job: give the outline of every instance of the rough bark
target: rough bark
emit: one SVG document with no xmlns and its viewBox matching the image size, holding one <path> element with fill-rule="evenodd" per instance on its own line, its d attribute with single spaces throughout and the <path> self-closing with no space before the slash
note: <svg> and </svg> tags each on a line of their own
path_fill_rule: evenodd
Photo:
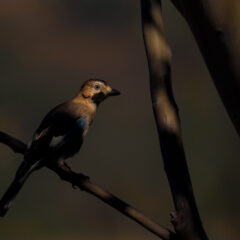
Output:
<svg viewBox="0 0 240 240">
<path fill-rule="evenodd" d="M 164 35 L 161 8 L 161 1 L 157 0 L 142 0 L 142 23 L 146 50 L 149 67 L 150 79 L 150 87 L 154 114 L 157 126 L 158 132 L 165 169 L 171 189 L 176 212 L 172 213 L 172 221 L 178 237 L 185 240 L 196 239 L 204 240 L 208 239 L 203 228 L 195 201 L 188 169 L 185 157 L 181 134 L 180 123 L 177 106 L 173 94 L 171 84 L 171 51 L 165 39 Z"/>
</svg>

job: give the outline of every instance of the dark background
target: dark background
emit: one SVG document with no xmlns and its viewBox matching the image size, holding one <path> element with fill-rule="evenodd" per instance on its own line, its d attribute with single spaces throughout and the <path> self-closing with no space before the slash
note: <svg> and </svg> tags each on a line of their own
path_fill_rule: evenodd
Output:
<svg viewBox="0 0 240 240">
<path fill-rule="evenodd" d="M 142 39 L 140 15 L 140 1 L 94 0 L 41 0 L 7 1 L 0 1 L 0 129 L 27 142 L 43 116 L 55 105 L 71 98 L 79 89 L 84 80 L 93 77 L 105 79 L 114 87 L 121 90 L 122 95 L 108 100 L 101 105 L 94 123 L 79 154 L 68 162 L 73 168 L 90 176 L 92 180 L 136 207 L 160 223 L 170 227 L 169 212 L 174 210 L 168 184 L 163 168 L 157 135 L 150 102 L 147 63 Z M 218 96 L 195 42 L 184 20 L 168 1 L 164 1 L 164 19 L 166 35 L 173 52 L 173 88 L 180 111 L 185 149 L 197 201 L 203 222 L 210 239 L 238 239 L 239 234 L 240 198 L 239 181 L 239 139 Z M 6 217 L 0 220 L 0 233 L 3 240 L 33 240 L 120 239 L 143 240 L 157 238 L 113 209 L 86 193 L 72 189 L 70 184 L 60 181 L 58 176 L 44 168 L 30 178 L 15 201 Z M 13 177 L 22 157 L 12 152 L 5 145 L 0 145 L 0 194 L 3 194 Z"/>
</svg>

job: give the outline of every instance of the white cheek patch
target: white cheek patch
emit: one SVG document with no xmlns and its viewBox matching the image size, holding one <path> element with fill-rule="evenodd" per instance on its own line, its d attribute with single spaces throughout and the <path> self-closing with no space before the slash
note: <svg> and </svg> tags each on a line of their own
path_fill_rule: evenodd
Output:
<svg viewBox="0 0 240 240">
<path fill-rule="evenodd" d="M 52 139 L 50 143 L 49 142 L 49 147 L 52 148 L 56 147 L 63 139 L 65 136 L 66 135 L 61 135 L 63 136 L 53 137 Z"/>
</svg>

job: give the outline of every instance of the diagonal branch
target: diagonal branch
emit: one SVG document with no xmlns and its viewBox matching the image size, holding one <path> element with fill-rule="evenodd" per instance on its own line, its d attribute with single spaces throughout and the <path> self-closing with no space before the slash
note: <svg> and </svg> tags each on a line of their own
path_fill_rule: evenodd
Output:
<svg viewBox="0 0 240 240">
<path fill-rule="evenodd" d="M 83 174 L 79 174 L 74 172 L 70 169 L 63 166 L 49 166 L 48 168 L 55 172 L 61 179 L 70 183 L 74 186 L 76 186 L 82 190 L 89 193 L 93 195 L 112 207 L 133 220 L 154 234 L 163 239 L 166 240 L 174 239 L 175 234 L 166 228 L 161 226 L 143 214 L 138 210 L 134 208 L 130 205 L 108 192 L 103 189 L 99 186 L 90 182 L 88 177 L 84 176 Z M 0 142 L 10 147 L 13 151 L 18 153 L 25 154 L 26 148 L 27 150 L 27 145 L 19 140 L 7 134 L 0 132 Z"/>
<path fill-rule="evenodd" d="M 193 1 L 185 0 L 171 0 L 171 1 L 186 20 L 198 45 L 207 67 L 221 99 L 239 135 L 240 135 L 240 110 L 239 106 L 240 96 L 240 47 L 239 43 L 240 35 L 239 25 L 240 17 L 239 13 L 240 5 L 240 1 L 230 0 L 223 1 L 205 0 L 197 0 Z"/>
<path fill-rule="evenodd" d="M 171 83 L 171 52 L 164 36 L 161 8 L 161 0 L 142 0 L 142 22 L 144 39 L 149 67 L 150 77 L 150 86 L 153 109 L 158 131 L 165 169 L 171 189 L 172 194 L 176 211 L 176 213 L 172 213 L 173 222 L 177 235 L 185 240 L 206 240 L 208 239 L 203 228 L 194 197 L 191 181 L 185 156 L 181 134 L 180 121 L 178 113 L 178 109 L 174 99 Z"/>
</svg>

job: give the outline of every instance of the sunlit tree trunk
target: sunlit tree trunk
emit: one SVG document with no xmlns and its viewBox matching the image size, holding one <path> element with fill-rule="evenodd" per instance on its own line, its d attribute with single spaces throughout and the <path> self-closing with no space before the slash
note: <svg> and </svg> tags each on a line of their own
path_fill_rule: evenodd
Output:
<svg viewBox="0 0 240 240">
<path fill-rule="evenodd" d="M 176 212 L 172 213 L 172 220 L 178 239 L 197 239 L 206 240 L 207 237 L 201 223 L 200 217 L 198 211 L 194 197 L 192 187 L 185 156 L 181 134 L 180 123 L 177 106 L 174 99 L 171 84 L 171 52 L 164 36 L 162 15 L 161 10 L 161 1 L 157 0 L 142 0 L 142 21 L 145 44 L 149 66 L 150 80 L 150 86 L 153 109 L 158 130 L 158 132 L 165 169 L 171 189 Z"/>
<path fill-rule="evenodd" d="M 198 211 L 194 198 L 191 182 L 187 166 L 182 142 L 178 109 L 173 96 L 171 85 L 171 52 L 164 36 L 163 25 L 160 0 L 142 0 L 142 19 L 145 44 L 149 64 L 150 84 L 153 108 L 159 136 L 165 169 L 171 189 L 176 211 L 172 216 L 177 238 L 186 239 L 207 239 Z M 240 1 L 232 0 L 171 0 L 175 6 L 186 20 L 190 27 L 196 40 L 223 103 L 239 135 L 240 133 L 240 112 L 239 108 L 240 92 L 240 32 L 239 28 L 240 16 Z"/>
</svg>

